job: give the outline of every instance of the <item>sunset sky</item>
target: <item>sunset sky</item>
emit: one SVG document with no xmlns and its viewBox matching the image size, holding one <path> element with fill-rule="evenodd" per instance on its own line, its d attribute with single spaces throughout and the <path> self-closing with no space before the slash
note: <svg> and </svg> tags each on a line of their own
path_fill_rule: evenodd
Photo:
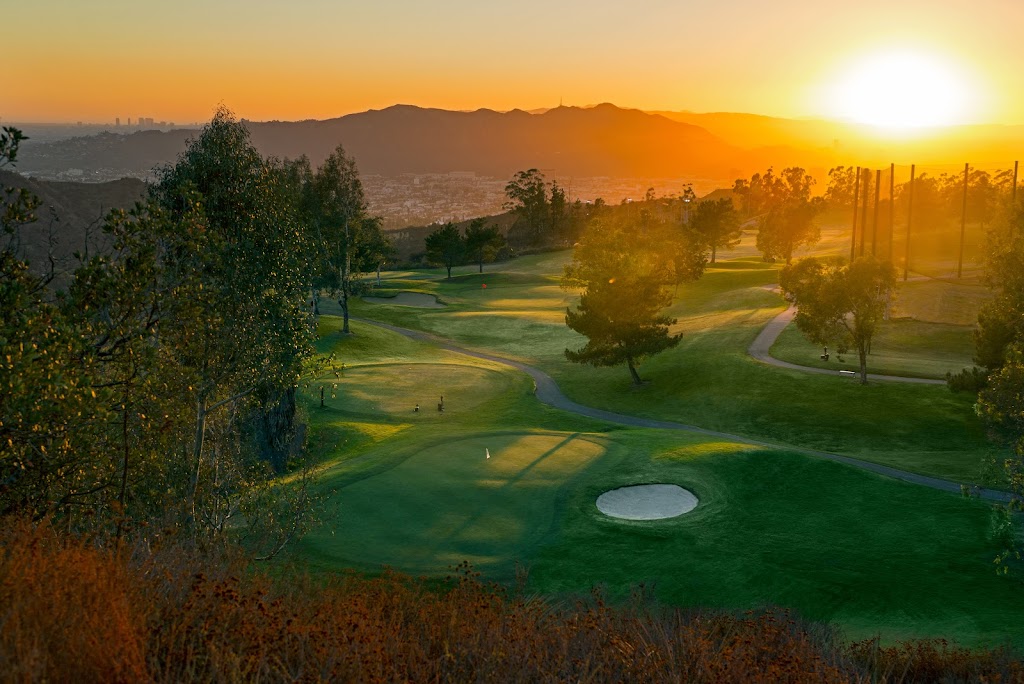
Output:
<svg viewBox="0 0 1024 684">
<path fill-rule="evenodd" d="M 854 2 L 792 0 L 636 1 L 629 3 L 582 0 L 519 0 L 515 2 L 387 0 L 177 0 L 169 3 L 144 0 L 5 0 L 4 81 L 0 105 L 2 121 L 109 121 L 145 116 L 182 123 L 207 120 L 219 102 L 252 120 L 326 118 L 399 103 L 454 109 L 524 109 L 605 102 L 650 110 L 739 111 L 788 117 L 827 116 L 897 124 L 986 122 L 1024 124 L 1024 52 L 1021 48 L 1024 6 L 1022 0 L 862 0 Z M 877 111 L 881 93 L 911 98 L 899 117 Z M 930 98 L 933 121 L 919 109 Z M 899 85 L 914 79 L 921 81 L 909 91 Z"/>
</svg>

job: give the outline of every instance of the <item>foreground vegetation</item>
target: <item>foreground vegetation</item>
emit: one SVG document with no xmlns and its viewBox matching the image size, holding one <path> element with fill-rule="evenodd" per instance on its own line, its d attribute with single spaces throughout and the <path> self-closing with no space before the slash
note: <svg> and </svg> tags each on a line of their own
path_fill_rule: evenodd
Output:
<svg viewBox="0 0 1024 684">
<path fill-rule="evenodd" d="M 462 565 L 443 581 L 430 584 L 391 573 L 372 579 L 349 574 L 325 580 L 290 576 L 287 582 L 245 572 L 230 560 L 203 558 L 175 546 L 173 538 L 139 555 L 130 549 L 104 550 L 46 527 L 8 520 L 0 532 L 0 670 L 8 681 L 83 681 L 226 682 L 409 681 L 780 682 L 1015 681 L 1024 676 L 1022 665 L 1007 650 L 968 651 L 939 642 L 913 642 L 884 648 L 872 640 L 845 645 L 833 631 L 774 610 L 741 614 L 660 610 L 642 601 L 620 608 L 610 607 L 598 593 L 577 601 L 555 603 L 481 582 L 470 569 Z"/>
</svg>

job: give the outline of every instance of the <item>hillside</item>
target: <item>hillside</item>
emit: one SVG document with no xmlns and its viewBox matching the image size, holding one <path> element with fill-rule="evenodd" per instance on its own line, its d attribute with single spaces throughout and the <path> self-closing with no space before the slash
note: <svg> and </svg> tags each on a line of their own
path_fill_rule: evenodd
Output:
<svg viewBox="0 0 1024 684">
<path fill-rule="evenodd" d="M 20 253 L 36 269 L 44 269 L 51 246 L 59 269 L 68 266 L 76 251 L 103 249 L 107 245 L 100 230 L 102 220 L 112 208 L 129 208 L 144 197 L 146 185 L 138 179 L 129 178 L 103 183 L 82 183 L 33 180 L 5 170 L 0 170 L 0 187 L 26 188 L 41 200 L 41 206 L 35 211 L 38 221 L 21 228 Z"/>
<path fill-rule="evenodd" d="M 263 154 L 292 158 L 307 154 L 315 166 L 340 143 L 354 156 L 362 173 L 388 175 L 466 171 L 502 178 L 526 168 L 540 168 L 562 176 L 608 176 L 612 177 L 691 176 L 732 178 L 745 169 L 745 153 L 697 126 L 670 120 L 664 117 L 605 104 L 593 108 L 561 107 L 536 115 L 519 110 L 503 113 L 487 110 L 458 112 L 399 105 L 323 121 L 247 123 L 254 144 Z M 26 174 L 43 175 L 77 168 L 85 179 L 110 170 L 143 177 L 156 165 L 173 161 L 194 130 L 142 131 L 124 136 L 109 133 L 54 142 L 25 144 L 19 169 Z"/>
</svg>

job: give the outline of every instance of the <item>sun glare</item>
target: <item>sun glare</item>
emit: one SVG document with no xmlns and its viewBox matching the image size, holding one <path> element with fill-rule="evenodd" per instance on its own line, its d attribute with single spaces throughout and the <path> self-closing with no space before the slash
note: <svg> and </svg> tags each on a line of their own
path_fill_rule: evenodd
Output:
<svg viewBox="0 0 1024 684">
<path fill-rule="evenodd" d="M 833 87 L 832 105 L 835 115 L 847 120 L 887 128 L 917 128 L 946 126 L 964 123 L 973 110 L 974 99 L 968 78 L 958 68 L 939 57 L 916 53 L 892 52 L 872 56 L 854 63 L 836 78 Z"/>
</svg>

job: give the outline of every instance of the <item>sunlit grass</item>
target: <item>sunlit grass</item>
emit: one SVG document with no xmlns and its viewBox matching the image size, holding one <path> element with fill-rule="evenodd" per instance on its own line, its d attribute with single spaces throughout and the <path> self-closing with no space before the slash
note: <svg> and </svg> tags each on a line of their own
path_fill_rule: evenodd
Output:
<svg viewBox="0 0 1024 684">
<path fill-rule="evenodd" d="M 947 372 L 954 373 L 973 363 L 973 327 L 914 321 L 905 319 L 883 322 L 873 338 L 868 363 L 869 372 L 873 373 L 944 379 Z M 792 323 L 782 333 L 770 352 L 777 358 L 797 364 L 837 370 L 844 369 L 855 371 L 859 369 L 859 362 L 855 353 L 848 353 L 840 358 L 833 347 L 828 361 L 821 360 L 822 347 L 809 342 Z"/>
<path fill-rule="evenodd" d="M 769 289 L 777 282 L 780 264 L 766 264 L 757 255 L 722 260 L 698 281 L 680 286 L 668 314 L 679 319 L 672 331 L 684 333 L 682 345 L 645 361 L 639 372 L 650 383 L 636 389 L 624 369 L 575 366 L 565 360 L 564 349 L 581 347 L 586 340 L 564 326 L 564 311 L 577 297 L 554 286 L 571 251 L 509 262 L 510 273 L 464 273 L 451 281 L 435 280 L 432 291 L 451 303 L 449 309 L 429 311 L 355 304 L 360 314 L 427 331 L 476 349 L 489 350 L 539 366 L 554 377 L 568 396 L 579 403 L 617 412 L 678 421 L 751 437 L 847 454 L 917 472 L 964 481 L 994 482 L 985 465 L 1000 452 L 989 443 L 983 426 L 972 410 L 969 395 L 953 395 L 943 388 L 879 385 L 864 387 L 837 378 L 767 367 L 747 357 L 746 349 L 763 326 L 785 307 L 783 299 Z M 942 328 L 941 344 L 931 344 L 936 328 L 915 322 L 892 323 L 892 334 L 882 332 L 874 349 L 876 355 L 891 354 L 891 361 L 879 369 L 938 376 L 970 359 L 964 348 L 966 329 Z M 909 310 L 923 311 L 930 294 L 945 292 L 940 285 L 911 282 L 901 298 Z M 933 313 L 955 319 L 966 317 L 971 298 L 952 294 L 948 307 L 931 306 Z M 494 300 L 531 301 L 530 309 L 503 310 L 488 305 Z M 803 347 L 795 354 L 813 364 L 821 350 Z M 497 298 L 492 290 L 493 282 L 504 291 Z"/>
<path fill-rule="evenodd" d="M 1020 591 L 995 576 L 990 562 L 997 550 L 987 540 L 988 506 L 813 458 L 679 432 L 613 428 L 539 406 L 521 374 L 474 367 L 472 358 L 449 369 L 435 360 L 439 350 L 381 330 L 362 329 L 379 355 L 404 362 L 380 364 L 346 349 L 357 337 L 334 337 L 334 350 L 375 374 L 369 394 L 338 401 L 329 413 L 310 406 L 314 437 L 328 426 L 376 436 L 373 440 L 340 448 L 350 455 L 338 459 L 316 487 L 328 497 L 328 525 L 303 540 L 291 557 L 326 571 L 351 566 L 371 571 L 384 565 L 432 576 L 447 574 L 451 566 L 470 559 L 490 577 L 511 582 L 517 563 L 529 569 L 529 589 L 547 594 L 582 592 L 601 582 L 613 598 L 625 597 L 638 582 L 649 583 L 656 598 L 672 606 L 708 605 L 732 609 L 779 603 L 821 620 L 834 620 L 853 636 L 955 636 L 966 643 L 1024 642 L 1011 616 L 1024 608 Z M 601 492 L 626 484 L 672 482 L 693 491 L 702 502 L 694 512 L 674 520 L 633 524 L 602 517 L 593 503 Z M 428 391 L 434 381 L 428 374 L 407 375 L 409 368 L 464 374 L 481 403 L 471 409 L 411 419 L 401 404 L 385 404 L 368 419 L 365 408 L 392 383 L 406 392 Z"/>
</svg>

